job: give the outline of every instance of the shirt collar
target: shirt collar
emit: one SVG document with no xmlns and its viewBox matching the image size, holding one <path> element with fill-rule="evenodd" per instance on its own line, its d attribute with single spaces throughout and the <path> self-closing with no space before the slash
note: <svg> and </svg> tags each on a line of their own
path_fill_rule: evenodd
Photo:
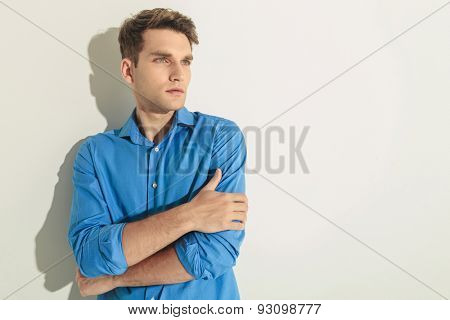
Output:
<svg viewBox="0 0 450 320">
<path fill-rule="evenodd" d="M 184 124 L 190 127 L 194 126 L 194 116 L 184 105 L 183 107 L 175 112 L 174 125 Z"/>
<path fill-rule="evenodd" d="M 134 143 L 139 144 L 149 144 L 145 141 L 152 143 L 145 137 L 140 133 L 138 126 L 136 115 L 136 106 L 128 119 L 119 131 L 119 137 L 129 137 Z M 172 123 L 172 127 L 179 125 L 184 125 L 189 127 L 193 127 L 195 123 L 194 115 L 184 106 L 175 112 L 174 118 Z"/>
</svg>

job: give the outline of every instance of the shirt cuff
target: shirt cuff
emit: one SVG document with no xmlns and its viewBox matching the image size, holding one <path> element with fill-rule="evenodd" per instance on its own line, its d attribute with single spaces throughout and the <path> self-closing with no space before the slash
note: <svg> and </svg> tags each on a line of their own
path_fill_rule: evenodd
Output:
<svg viewBox="0 0 450 320">
<path fill-rule="evenodd" d="M 205 273 L 199 253 L 198 243 L 194 242 L 189 242 L 189 238 L 193 236 L 192 234 L 187 234 L 180 238 L 174 243 L 174 247 L 178 257 L 181 263 L 189 274 L 190 274 L 196 279 L 205 278 L 209 277 L 203 273 Z"/>
<path fill-rule="evenodd" d="M 123 233 L 124 228 L 126 223 L 121 223 L 117 224 L 102 226 L 99 233 L 99 250 L 107 268 L 109 268 L 111 274 L 119 275 L 125 272 L 128 267 L 123 249 L 122 239 Z"/>
</svg>

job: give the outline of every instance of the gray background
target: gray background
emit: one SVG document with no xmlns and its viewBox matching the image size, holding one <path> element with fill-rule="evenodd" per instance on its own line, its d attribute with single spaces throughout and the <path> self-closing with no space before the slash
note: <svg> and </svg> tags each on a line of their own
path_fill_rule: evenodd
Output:
<svg viewBox="0 0 450 320">
<path fill-rule="evenodd" d="M 0 296 L 11 299 L 80 299 L 74 277 L 75 265 L 66 237 L 71 197 L 72 160 L 81 141 L 87 136 L 121 126 L 135 105 L 131 94 L 120 81 L 117 31 L 123 19 L 143 9 L 170 7 L 192 17 L 198 28 L 200 46 L 194 48 L 193 76 L 186 105 L 190 110 L 218 115 L 236 121 L 242 129 L 257 128 L 259 133 L 247 136 L 248 168 L 260 168 L 247 174 L 247 192 L 250 204 L 247 234 L 236 269 L 242 299 L 441 299 L 450 296 L 449 208 L 450 170 L 449 134 L 450 106 L 450 4 L 438 0 L 406 1 L 209 1 L 84 1 L 22 1 L 4 1 L 0 4 L 2 72 L 1 160 L 0 203 L 2 214 Z M 296 158 L 294 173 L 287 168 L 275 173 L 267 165 L 276 167 L 281 155 L 288 164 L 292 140 L 288 135 L 291 127 L 296 128 L 296 142 L 303 127 L 309 129 L 301 149 L 308 171 L 302 170 Z M 279 142 L 278 135 L 265 136 L 272 126 L 285 132 L 284 142 Z"/>
</svg>

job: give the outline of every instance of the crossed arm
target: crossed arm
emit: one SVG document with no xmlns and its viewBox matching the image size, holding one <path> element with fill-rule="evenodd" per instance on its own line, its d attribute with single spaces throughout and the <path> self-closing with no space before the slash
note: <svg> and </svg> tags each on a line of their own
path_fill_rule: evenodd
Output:
<svg viewBox="0 0 450 320">
<path fill-rule="evenodd" d="M 128 268 L 126 272 L 120 275 L 112 275 L 102 276 L 95 278 L 89 278 L 82 276 L 77 270 L 77 282 L 82 296 L 98 295 L 109 291 L 119 287 L 145 286 L 156 285 L 180 283 L 192 280 L 195 278 L 187 272 L 181 263 L 172 244 L 171 244 L 153 255 L 134 265 Z"/>
<path fill-rule="evenodd" d="M 169 237 L 165 236 L 163 241 L 143 241 L 142 237 L 134 236 L 134 240 L 130 241 L 136 233 L 129 231 L 127 240 L 122 245 L 122 241 L 131 225 L 142 227 L 145 224 L 125 223 L 113 224 L 105 218 L 108 208 L 100 192 L 91 154 L 88 143 L 82 145 L 74 163 L 74 195 L 69 232 L 69 241 L 81 270 L 77 271 L 77 280 L 82 295 L 91 295 L 100 294 L 121 286 L 144 286 L 180 283 L 196 279 L 215 279 L 235 265 L 241 243 L 244 237 L 244 231 L 228 230 L 214 233 L 192 232 L 188 229 L 173 232 Z M 222 168 L 223 176 L 216 191 L 243 193 L 245 189 L 244 178 L 244 167 L 246 152 L 242 133 L 238 130 L 221 130 L 217 136 L 215 143 L 218 146 L 211 161 L 211 167 Z M 164 226 L 154 221 L 141 230 L 140 234 L 156 239 L 155 233 L 158 229 L 149 226 Z M 165 218 L 169 217 L 166 212 L 149 217 L 149 221 L 165 214 Z M 161 234 L 168 228 L 160 228 Z M 177 225 L 176 221 L 172 221 L 172 226 Z"/>
</svg>

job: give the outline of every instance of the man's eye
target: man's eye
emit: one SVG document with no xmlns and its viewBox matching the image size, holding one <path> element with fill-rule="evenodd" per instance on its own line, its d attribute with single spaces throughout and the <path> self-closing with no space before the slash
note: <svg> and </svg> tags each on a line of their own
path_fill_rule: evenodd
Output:
<svg viewBox="0 0 450 320">
<path fill-rule="evenodd" d="M 164 57 L 160 57 L 162 58 L 156 58 L 155 61 L 160 62 L 165 62 L 168 60 Z"/>
<path fill-rule="evenodd" d="M 186 65 L 190 65 L 191 63 L 191 61 L 189 60 L 183 60 L 183 63 Z"/>
</svg>

